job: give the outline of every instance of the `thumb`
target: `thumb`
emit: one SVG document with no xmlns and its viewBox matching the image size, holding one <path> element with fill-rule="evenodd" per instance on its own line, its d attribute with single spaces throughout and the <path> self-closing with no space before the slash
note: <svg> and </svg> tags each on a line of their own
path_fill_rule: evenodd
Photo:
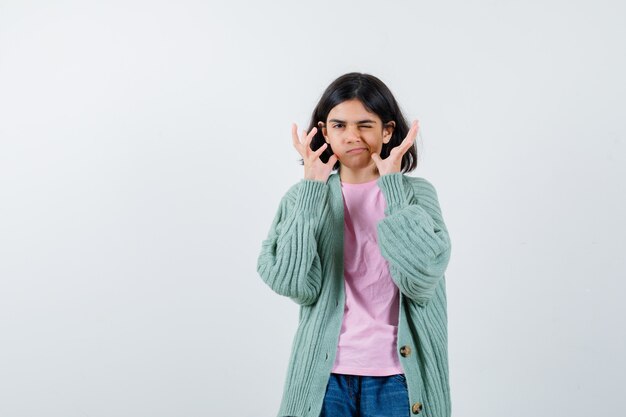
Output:
<svg viewBox="0 0 626 417">
<path fill-rule="evenodd" d="M 377 153 L 373 153 L 372 152 L 371 157 L 375 162 L 378 166 L 378 164 L 383 161 Z"/>
</svg>

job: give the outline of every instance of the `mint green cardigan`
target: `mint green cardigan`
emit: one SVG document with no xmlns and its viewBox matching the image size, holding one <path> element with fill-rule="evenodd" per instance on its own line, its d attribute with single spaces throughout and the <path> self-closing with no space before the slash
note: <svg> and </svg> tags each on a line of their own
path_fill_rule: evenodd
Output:
<svg viewBox="0 0 626 417">
<path fill-rule="evenodd" d="M 261 278 L 274 292 L 290 298 L 300 306 L 298 327 L 293 342 L 278 416 L 319 417 L 335 356 L 343 317 L 345 298 L 343 268 L 344 205 L 339 175 L 333 172 L 326 182 L 302 179 L 288 190 L 282 199 L 258 258 L 257 270 Z M 378 241 L 381 253 L 388 262 L 392 279 L 400 290 L 400 303 L 397 342 L 398 358 L 404 370 L 409 394 L 408 414 L 432 417 L 449 417 L 451 413 L 447 345 L 447 305 L 444 273 L 449 261 L 451 250 L 450 238 L 443 220 L 435 189 L 426 179 L 407 176 L 400 172 L 380 176 L 377 182 L 386 200 L 385 217 L 377 223 Z"/>
</svg>

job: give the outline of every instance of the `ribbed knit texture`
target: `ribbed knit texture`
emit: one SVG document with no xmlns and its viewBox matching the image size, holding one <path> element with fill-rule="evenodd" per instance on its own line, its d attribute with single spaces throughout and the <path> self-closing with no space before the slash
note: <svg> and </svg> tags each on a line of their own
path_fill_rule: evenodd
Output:
<svg viewBox="0 0 626 417">
<path fill-rule="evenodd" d="M 344 311 L 343 252 L 344 208 L 339 175 L 334 172 L 326 182 L 304 179 L 290 188 L 281 200 L 267 238 L 263 242 L 257 265 L 257 271 L 265 283 L 276 293 L 290 298 L 300 305 L 300 319 L 293 341 L 281 403 L 277 416 L 319 417 L 335 356 Z M 449 385 L 447 343 L 447 307 L 445 283 L 445 271 L 450 258 L 451 246 L 434 187 L 426 179 L 396 173 L 380 176 L 377 182 L 386 199 L 385 217 L 377 224 L 379 248 L 388 262 L 392 278 L 400 291 L 400 304 L 397 347 L 409 346 L 411 352 L 407 356 L 397 355 L 406 375 L 409 396 L 409 408 L 418 401 L 424 406 L 419 416 L 436 417 L 449 417 L 451 413 Z"/>
</svg>

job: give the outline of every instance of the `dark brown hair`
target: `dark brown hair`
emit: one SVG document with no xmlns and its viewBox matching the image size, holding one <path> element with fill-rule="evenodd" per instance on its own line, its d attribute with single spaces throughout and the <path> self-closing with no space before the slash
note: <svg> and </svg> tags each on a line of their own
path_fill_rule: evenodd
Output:
<svg viewBox="0 0 626 417">
<path fill-rule="evenodd" d="M 323 93 L 313 112 L 307 132 L 310 132 L 313 127 L 318 127 L 318 130 L 310 143 L 311 150 L 316 150 L 325 143 L 324 135 L 318 125 L 319 120 L 326 123 L 328 115 L 335 106 L 347 100 L 358 99 L 368 111 L 376 114 L 382 121 L 384 126 L 390 121 L 395 121 L 395 126 L 392 136 L 388 143 L 383 144 L 380 156 L 383 160 L 389 155 L 392 149 L 400 144 L 409 132 L 410 128 L 397 102 L 388 87 L 378 78 L 369 74 L 353 72 L 342 75 L 332 82 Z M 405 173 L 412 171 L 417 167 L 417 156 L 416 143 L 403 154 L 401 165 L 401 170 Z M 330 144 L 319 157 L 325 164 L 333 153 Z M 340 161 L 336 161 L 333 170 L 340 170 Z M 305 163 L 300 158 L 300 164 Z"/>
</svg>

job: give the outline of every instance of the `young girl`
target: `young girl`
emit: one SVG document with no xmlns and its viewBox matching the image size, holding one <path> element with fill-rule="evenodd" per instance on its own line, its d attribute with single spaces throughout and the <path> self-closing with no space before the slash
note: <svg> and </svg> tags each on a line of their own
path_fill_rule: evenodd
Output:
<svg viewBox="0 0 626 417">
<path fill-rule="evenodd" d="M 424 178 L 405 176 L 417 166 L 417 157 L 414 142 L 418 129 L 417 120 L 409 127 L 388 87 L 375 76 L 350 72 L 338 78 L 325 90 L 313 113 L 309 130 L 298 137 L 296 124 L 292 126 L 293 145 L 302 157 L 304 177 L 287 191 L 281 201 L 258 259 L 257 270 L 264 282 L 276 293 L 290 298 L 300 305 L 299 324 L 294 338 L 278 416 L 315 417 L 381 416 L 404 417 L 418 414 L 429 417 L 449 417 L 451 413 L 447 348 L 447 310 L 444 272 L 449 262 L 451 247 L 434 186 Z"/>
</svg>

